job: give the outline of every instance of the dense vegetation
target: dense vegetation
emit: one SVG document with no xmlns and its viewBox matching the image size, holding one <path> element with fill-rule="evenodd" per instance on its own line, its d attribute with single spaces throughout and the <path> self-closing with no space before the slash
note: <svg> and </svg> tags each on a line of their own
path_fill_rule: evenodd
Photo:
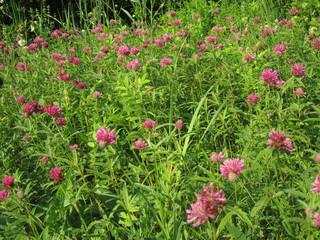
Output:
<svg viewBox="0 0 320 240">
<path fill-rule="evenodd" d="M 12 15 L 13 25 L 3 25 L 0 35 L 0 76 L 3 81 L 0 98 L 0 160 L 2 185 L 0 189 L 0 239 L 254 239 L 318 239 L 320 235 L 319 193 L 320 187 L 319 163 L 320 91 L 319 75 L 320 71 L 319 4 L 312 1 L 294 1 L 278 8 L 282 1 L 220 2 L 193 0 L 176 9 L 165 9 L 159 6 L 154 10 L 147 7 L 148 1 L 137 1 L 132 11 L 122 10 L 133 23 L 128 25 L 113 8 L 113 18 L 96 14 L 103 1 L 92 3 L 91 12 L 83 10 L 83 15 L 78 22 L 69 11 L 62 19 L 40 11 L 22 20 Z"/>
</svg>

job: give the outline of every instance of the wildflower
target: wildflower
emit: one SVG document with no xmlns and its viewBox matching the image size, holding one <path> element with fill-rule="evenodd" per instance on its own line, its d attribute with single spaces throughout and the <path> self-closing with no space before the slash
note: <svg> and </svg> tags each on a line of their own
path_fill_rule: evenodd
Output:
<svg viewBox="0 0 320 240">
<path fill-rule="evenodd" d="M 146 149 L 145 142 L 143 141 L 135 141 L 132 143 L 133 147 L 134 147 L 138 149 L 142 150 Z"/>
<path fill-rule="evenodd" d="M 160 61 L 160 65 L 163 67 L 167 65 L 173 64 L 172 63 L 172 59 L 168 58 L 164 58 Z"/>
<path fill-rule="evenodd" d="M 34 112 L 36 111 L 37 102 L 33 101 L 30 101 L 29 103 L 24 106 L 22 110 L 24 114 L 24 117 L 27 118 Z"/>
<path fill-rule="evenodd" d="M 254 24 L 256 24 L 260 23 L 260 18 L 254 18 Z"/>
<path fill-rule="evenodd" d="M 218 49 L 223 49 L 225 45 L 223 44 L 219 44 L 215 47 Z"/>
<path fill-rule="evenodd" d="M 127 64 L 127 68 L 130 69 L 135 70 L 141 68 L 141 64 L 139 63 L 138 59 L 134 59 Z"/>
<path fill-rule="evenodd" d="M 274 51 L 276 55 L 282 55 L 286 52 L 285 51 L 287 48 L 286 44 L 287 44 L 286 42 L 282 42 L 280 45 L 276 45 L 273 49 L 273 51 Z"/>
<path fill-rule="evenodd" d="M 302 92 L 304 91 L 300 88 L 296 89 L 298 90 L 293 90 L 293 94 L 294 93 L 298 96 L 307 94 L 305 93 L 307 92 Z"/>
<path fill-rule="evenodd" d="M 310 36 L 309 34 L 306 38 L 306 41 L 309 41 L 314 39 L 315 37 L 316 39 L 316 35 L 314 34 L 317 30 L 318 29 L 314 27 L 310 29 Z"/>
<path fill-rule="evenodd" d="M 130 49 L 130 54 L 135 55 L 139 53 L 140 51 L 139 47 L 137 46 L 135 46 Z"/>
<path fill-rule="evenodd" d="M 152 39 L 148 38 L 144 40 L 145 45 L 146 44 L 148 44 L 152 43 Z"/>
<path fill-rule="evenodd" d="M 256 103 L 260 101 L 260 100 L 259 96 L 253 93 L 249 95 L 248 98 L 248 102 L 254 104 L 252 103 Z"/>
<path fill-rule="evenodd" d="M 156 126 L 156 122 L 152 122 L 148 120 L 144 120 L 146 121 L 142 124 L 142 127 L 146 129 L 150 129 Z"/>
<path fill-rule="evenodd" d="M 102 127 L 102 128 L 99 129 L 96 134 L 97 142 L 99 142 L 99 147 L 104 147 L 105 145 L 109 145 L 114 143 L 116 141 L 116 137 L 115 132 L 114 130 L 111 131 Z"/>
<path fill-rule="evenodd" d="M 271 34 L 271 29 L 267 26 L 264 27 L 264 32 L 259 36 L 262 38 L 263 38 Z"/>
<path fill-rule="evenodd" d="M 25 134 L 22 139 L 23 141 L 28 142 L 29 142 L 29 138 L 27 134 Z"/>
<path fill-rule="evenodd" d="M 43 39 L 42 38 L 37 36 L 37 37 L 34 38 L 34 42 L 35 44 L 40 45 L 43 41 Z"/>
<path fill-rule="evenodd" d="M 61 114 L 61 108 L 58 106 L 54 106 L 54 105 L 52 106 L 47 106 L 46 111 L 47 112 L 49 116 L 56 116 L 60 114 Z"/>
<path fill-rule="evenodd" d="M 236 181 L 238 177 L 238 176 L 242 171 L 246 169 L 245 167 L 244 169 L 244 161 L 241 159 L 229 159 L 225 161 L 224 162 L 220 167 L 220 170 L 226 180 L 227 177 L 230 181 Z"/>
<path fill-rule="evenodd" d="M 72 54 L 76 52 L 75 49 L 70 49 L 67 51 L 71 54 Z"/>
<path fill-rule="evenodd" d="M 218 14 L 219 13 L 219 9 L 213 9 L 212 12 Z"/>
<path fill-rule="evenodd" d="M 142 34 L 142 31 L 139 29 L 134 29 L 136 30 L 132 31 L 132 35 L 137 36 Z"/>
<path fill-rule="evenodd" d="M 69 56 L 68 61 L 76 65 L 78 65 L 80 63 L 80 59 L 78 58 L 70 57 Z"/>
<path fill-rule="evenodd" d="M 181 25 L 181 20 L 177 19 L 176 18 L 173 22 L 174 25 L 179 26 Z"/>
<path fill-rule="evenodd" d="M 260 80 L 264 81 L 266 85 L 269 85 L 273 87 L 280 87 L 285 84 L 285 81 L 279 81 L 278 77 L 278 73 L 275 69 L 274 71 L 271 69 L 265 69 L 262 73 L 260 79 Z"/>
<path fill-rule="evenodd" d="M 243 59 L 245 63 L 249 62 L 256 58 L 256 56 L 253 52 L 252 54 L 247 53 L 244 57 Z"/>
<path fill-rule="evenodd" d="M 40 162 L 45 164 L 46 163 L 47 163 L 48 156 L 45 156 L 41 158 L 40 161 Z"/>
<path fill-rule="evenodd" d="M 117 21 L 115 19 L 111 19 L 110 22 L 110 23 L 115 24 Z"/>
<path fill-rule="evenodd" d="M 175 122 L 175 125 L 178 129 L 182 129 L 183 125 L 183 121 L 181 120 L 179 120 Z"/>
<path fill-rule="evenodd" d="M 61 73 L 61 75 L 60 73 L 58 78 L 63 81 L 66 81 L 70 79 L 70 75 L 68 74 Z"/>
<path fill-rule="evenodd" d="M 293 148 L 292 147 L 292 143 L 290 138 L 286 138 L 284 131 L 283 130 L 280 134 L 278 131 L 274 130 L 269 133 L 269 137 L 272 138 L 268 140 L 267 144 L 269 145 L 268 148 L 274 147 L 275 148 L 278 150 L 286 150 L 290 152 L 297 150 Z"/>
<path fill-rule="evenodd" d="M 2 181 L 2 186 L 7 189 L 12 189 L 14 184 L 14 179 L 16 179 L 12 176 L 5 176 Z"/>
<path fill-rule="evenodd" d="M 289 28 L 293 28 L 294 24 L 294 22 L 290 22 L 292 21 L 288 22 L 287 23 L 287 27 Z"/>
<path fill-rule="evenodd" d="M 73 145 L 69 147 L 70 151 L 76 150 L 80 150 L 79 146 L 76 144 Z"/>
<path fill-rule="evenodd" d="M 199 46 L 199 50 L 202 51 L 204 51 L 208 49 L 207 45 L 203 44 L 200 44 Z"/>
<path fill-rule="evenodd" d="M 47 48 L 49 45 L 50 44 L 46 41 L 45 41 L 41 43 L 41 46 L 45 48 Z"/>
<path fill-rule="evenodd" d="M 314 193 L 320 193 L 320 175 L 318 175 L 315 180 L 315 181 L 310 184 L 316 188 L 313 189 L 309 189 Z"/>
<path fill-rule="evenodd" d="M 220 38 L 215 36 L 208 36 L 207 38 L 206 36 L 205 42 L 207 43 L 211 43 L 211 42 L 220 40 Z"/>
<path fill-rule="evenodd" d="M 196 203 L 192 203 L 191 206 L 192 210 L 186 210 L 186 213 L 190 214 L 186 217 L 188 218 L 187 222 L 189 223 L 193 223 L 194 228 L 195 227 L 205 223 L 209 218 L 215 218 L 215 215 L 219 215 L 226 202 L 226 197 L 225 199 L 223 190 L 216 191 L 214 187 L 214 183 L 212 181 L 210 184 L 210 191 L 207 186 L 203 186 L 203 189 L 201 194 L 196 194 L 196 196 L 198 200 Z"/>
<path fill-rule="evenodd" d="M 223 32 L 223 28 L 221 27 L 215 27 L 212 29 L 216 32 Z"/>
<path fill-rule="evenodd" d="M 315 162 L 320 163 L 320 154 L 316 154 L 318 155 L 315 155 L 314 160 Z"/>
<path fill-rule="evenodd" d="M 103 52 L 98 52 L 96 56 L 94 57 L 93 61 L 100 61 L 100 60 L 103 56 L 105 53 Z"/>
<path fill-rule="evenodd" d="M 38 52 L 39 50 L 37 46 L 37 45 L 34 44 L 30 44 L 27 49 L 29 51 Z"/>
<path fill-rule="evenodd" d="M 287 19 L 283 19 L 279 21 L 278 25 L 281 26 L 287 24 L 288 20 L 287 22 Z"/>
<path fill-rule="evenodd" d="M 242 31 L 244 35 L 246 35 L 250 33 L 248 29 L 245 29 Z"/>
<path fill-rule="evenodd" d="M 87 86 L 87 84 L 85 83 L 78 83 L 77 86 L 78 89 L 85 89 Z"/>
<path fill-rule="evenodd" d="M 230 30 L 233 31 L 237 30 L 237 26 L 232 26 L 231 25 Z"/>
<path fill-rule="evenodd" d="M 26 98 L 22 96 L 20 96 L 16 101 L 16 103 L 23 104 L 25 103 L 28 98 Z"/>
<path fill-rule="evenodd" d="M 75 79 L 71 82 L 71 84 L 76 85 L 79 83 L 79 80 Z"/>
<path fill-rule="evenodd" d="M 124 56 L 120 57 L 120 55 L 117 59 L 117 61 L 122 62 L 124 62 Z"/>
<path fill-rule="evenodd" d="M 223 159 L 226 155 L 222 153 L 224 152 L 219 152 L 221 153 L 214 153 L 210 155 L 210 161 L 215 162 L 219 162 L 223 161 Z"/>
<path fill-rule="evenodd" d="M 62 55 L 57 53 L 53 53 L 51 56 L 51 58 L 57 61 L 65 60 L 68 58 Z"/>
<path fill-rule="evenodd" d="M 320 215 L 317 211 L 314 215 L 314 216 L 316 220 L 317 221 L 313 222 L 311 223 L 318 228 L 320 228 Z"/>
<path fill-rule="evenodd" d="M 65 125 L 67 122 L 65 118 L 59 118 L 56 120 L 56 124 L 59 126 Z"/>
<path fill-rule="evenodd" d="M 4 201 L 6 198 L 10 196 L 10 192 L 8 190 L 4 189 L 5 190 L 1 190 L 0 193 L 0 202 Z"/>
<path fill-rule="evenodd" d="M 292 75 L 298 77 L 304 77 L 306 76 L 305 71 L 305 70 L 304 66 L 298 63 L 297 63 L 293 65 L 291 69 Z"/>
<path fill-rule="evenodd" d="M 290 10 L 290 14 L 294 16 L 298 14 L 298 12 L 297 8 L 293 8 L 291 9 Z"/>
<path fill-rule="evenodd" d="M 157 47 L 163 47 L 165 44 L 166 40 L 164 39 L 154 39 L 154 43 L 156 46 Z"/>
<path fill-rule="evenodd" d="M 118 49 L 118 53 L 121 55 L 129 55 L 130 53 L 130 48 L 126 45 L 122 46 L 121 45 Z"/>
<path fill-rule="evenodd" d="M 52 168 L 50 171 L 50 178 L 53 179 L 55 184 L 57 184 L 65 180 L 66 179 L 62 177 L 62 174 L 63 170 L 59 168 Z"/>
<path fill-rule="evenodd" d="M 92 97 L 94 98 L 98 98 L 98 97 L 102 96 L 102 93 L 97 91 L 94 92 Z"/>
<path fill-rule="evenodd" d="M 105 47 L 102 47 L 101 51 L 105 53 L 108 53 L 109 52 L 109 48 L 107 46 L 103 46 Z"/>
<path fill-rule="evenodd" d="M 201 16 L 202 15 L 196 14 L 194 15 L 194 19 L 199 19 Z"/>
<path fill-rule="evenodd" d="M 122 31 L 121 30 L 120 35 L 125 36 L 129 35 L 128 34 L 128 32 L 126 31 Z"/>
<path fill-rule="evenodd" d="M 175 17 L 176 16 L 176 12 L 175 11 L 171 11 L 168 15 L 170 17 Z"/>
<path fill-rule="evenodd" d="M 51 34 L 51 38 L 52 37 L 56 39 L 59 39 L 62 34 L 63 33 L 59 30 L 58 29 L 54 30 Z"/>
<path fill-rule="evenodd" d="M 314 40 L 312 43 L 312 47 L 319 50 L 320 48 L 320 40 L 318 39 Z"/>
<path fill-rule="evenodd" d="M 21 39 L 17 42 L 19 46 L 24 47 L 26 45 L 26 41 L 23 39 Z M 1 45 L 0 47 L 1 49 Z"/>
<path fill-rule="evenodd" d="M 45 109 L 44 106 L 40 105 L 37 105 L 36 108 L 36 112 L 37 114 L 41 114 L 44 113 Z"/>
<path fill-rule="evenodd" d="M 87 52 L 91 52 L 91 48 L 90 47 L 86 47 L 82 49 L 84 50 L 82 51 Z"/>
<path fill-rule="evenodd" d="M 229 16 L 227 16 L 226 19 L 228 21 L 233 21 L 233 17 Z"/>
</svg>

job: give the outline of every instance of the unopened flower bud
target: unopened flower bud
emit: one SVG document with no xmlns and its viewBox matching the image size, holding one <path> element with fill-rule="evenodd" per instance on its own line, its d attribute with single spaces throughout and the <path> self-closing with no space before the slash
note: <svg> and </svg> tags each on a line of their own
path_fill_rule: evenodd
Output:
<svg viewBox="0 0 320 240">
<path fill-rule="evenodd" d="M 315 155 L 314 160 L 315 162 L 320 163 L 320 154 L 316 154 L 318 155 Z"/>
</svg>

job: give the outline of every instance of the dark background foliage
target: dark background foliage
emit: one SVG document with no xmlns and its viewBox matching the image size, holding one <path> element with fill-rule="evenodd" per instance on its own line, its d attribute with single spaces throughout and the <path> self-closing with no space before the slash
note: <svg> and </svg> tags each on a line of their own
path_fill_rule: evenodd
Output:
<svg viewBox="0 0 320 240">
<path fill-rule="evenodd" d="M 73 15 L 77 23 L 79 22 L 80 16 L 79 4 L 89 12 L 95 7 L 100 0 L 34 0 L 12 0 L 12 3 L 4 1 L 1 6 L 9 5 L 8 14 L 0 14 L 0 21 L 2 24 L 9 25 L 14 23 L 14 20 L 9 16 L 12 16 L 10 10 L 13 10 L 21 13 L 27 17 L 31 17 L 30 12 L 34 12 L 37 11 L 42 12 L 43 9 L 48 9 L 51 16 L 53 16 L 62 21 L 64 21 L 65 12 L 69 9 L 72 9 Z M 130 13 L 134 12 L 134 2 L 129 0 L 109 0 L 108 5 L 112 8 L 105 7 L 104 11 L 105 11 L 107 16 L 111 19 L 115 18 L 114 10 L 116 10 L 123 21 L 127 23 L 131 23 L 131 21 L 127 14 L 120 9 L 123 9 Z M 152 4 L 155 11 L 160 7 L 162 3 L 165 3 L 164 9 L 167 10 L 168 7 L 176 6 L 185 1 L 170 0 L 168 1 L 146 1 L 148 8 Z M 11 8 L 12 4 L 15 7 Z M 29 18 L 24 20 L 30 20 Z"/>
<path fill-rule="evenodd" d="M 47 13 L 62 21 L 65 21 L 65 11 L 72 10 L 74 21 L 79 24 L 81 16 L 79 5 L 88 12 L 91 12 L 100 2 L 108 2 L 102 10 L 105 12 L 109 19 L 115 18 L 115 11 L 121 19 L 126 23 L 130 24 L 131 20 L 125 12 L 126 11 L 131 14 L 134 14 L 136 6 L 139 1 L 123 0 L 111 0 L 107 1 L 99 0 L 9 0 L 11 1 L 5 0 L 2 4 L 3 9 L 8 14 L 0 14 L 0 23 L 7 25 L 14 24 L 17 19 L 15 18 L 10 18 L 14 15 L 12 12 L 20 13 L 27 19 L 22 19 L 28 21 L 32 17 L 32 13 L 37 11 L 41 13 L 46 8 Z M 145 3 L 147 8 L 157 11 L 160 7 L 164 12 L 172 9 L 176 10 L 186 2 L 189 0 L 164 0 L 160 1 L 156 0 L 147 0 L 145 1 L 140 1 Z M 275 7 L 279 7 L 283 8 L 289 5 L 293 1 L 285 0 L 278 0 L 274 1 L 271 1 Z M 230 0 L 229 3 L 240 3 L 245 1 L 240 0 L 236 1 Z M 207 1 L 208 2 L 214 2 L 219 3 L 219 0 Z"/>
</svg>

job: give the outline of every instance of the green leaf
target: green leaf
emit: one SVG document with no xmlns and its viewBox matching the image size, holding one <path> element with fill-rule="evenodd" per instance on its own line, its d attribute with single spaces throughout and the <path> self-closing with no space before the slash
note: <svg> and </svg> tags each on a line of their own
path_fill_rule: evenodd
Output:
<svg viewBox="0 0 320 240">
<path fill-rule="evenodd" d="M 252 217 L 256 216 L 257 213 L 267 205 L 269 201 L 269 197 L 268 196 L 264 196 L 263 198 L 259 200 L 252 209 L 250 213 L 251 218 Z"/>
<path fill-rule="evenodd" d="M 227 222 L 226 226 L 229 232 L 235 239 L 240 240 L 246 240 L 246 236 L 245 235 L 241 230 L 234 226 L 228 223 Z"/>
<path fill-rule="evenodd" d="M 234 212 L 230 212 L 224 216 L 220 221 L 220 223 L 217 229 L 217 232 L 216 233 L 218 237 L 221 231 L 222 232 L 225 227 L 225 226 L 227 223 L 232 217 L 235 213 Z"/>
<path fill-rule="evenodd" d="M 234 207 L 228 207 L 227 209 L 231 210 L 232 211 L 236 214 L 246 223 L 250 226 L 252 226 L 252 222 L 250 220 L 246 212 L 242 211 L 241 209 L 236 206 Z"/>
</svg>

